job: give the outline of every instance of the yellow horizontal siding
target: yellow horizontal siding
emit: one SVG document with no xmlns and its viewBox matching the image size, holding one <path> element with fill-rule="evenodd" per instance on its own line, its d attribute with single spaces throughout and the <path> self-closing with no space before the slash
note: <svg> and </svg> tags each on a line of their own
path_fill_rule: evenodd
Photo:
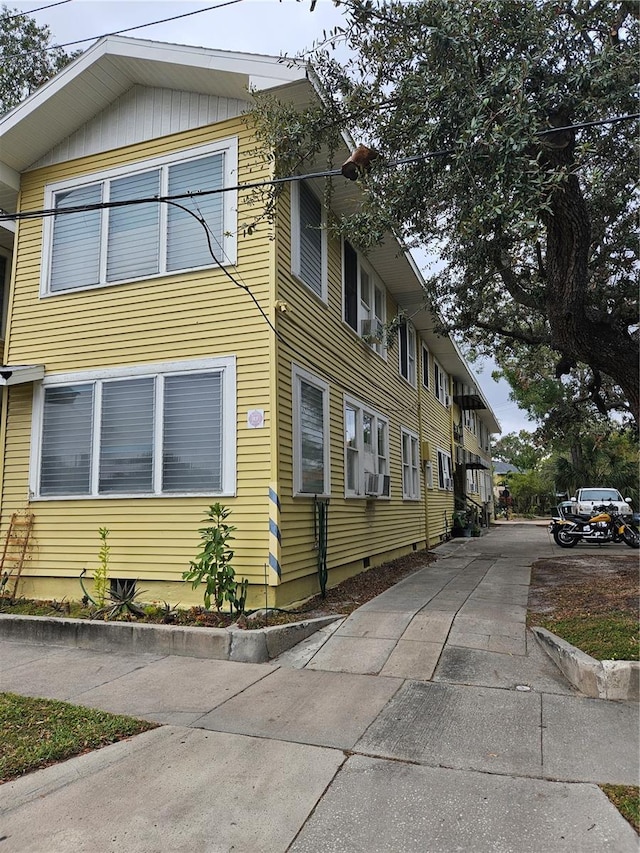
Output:
<svg viewBox="0 0 640 853">
<path fill-rule="evenodd" d="M 270 385 L 271 333 L 250 296 L 238 287 L 217 267 L 45 298 L 39 298 L 42 221 L 32 220 L 20 223 L 17 238 L 17 274 L 14 288 L 8 357 L 10 363 L 44 363 L 47 375 L 79 370 L 232 355 L 237 358 L 237 496 L 220 499 L 233 510 L 229 520 L 237 529 L 233 543 L 236 574 L 262 585 L 269 552 L 268 491 L 271 475 L 270 451 L 272 422 Z M 198 529 L 204 525 L 206 507 L 217 497 L 54 500 L 29 502 L 28 487 L 32 397 L 31 385 L 10 388 L 6 429 L 0 534 L 4 537 L 12 512 L 27 507 L 35 514 L 33 546 L 24 570 L 26 585 L 33 578 L 76 577 L 85 566 L 90 571 L 97 566 L 98 527 L 108 527 L 113 576 L 140 578 L 141 586 L 153 580 L 178 581 L 200 548 Z M 254 141 L 241 118 L 216 125 L 29 172 L 23 179 L 21 204 L 25 210 L 43 207 L 45 184 L 130 163 L 218 139 L 238 136 L 239 180 L 259 180 L 269 174 L 252 156 Z M 228 271 L 253 292 L 265 311 L 269 313 L 271 245 L 268 226 L 263 222 L 249 235 L 243 226 L 262 212 L 241 195 L 238 234 L 238 265 Z M 266 411 L 263 429 L 248 429 L 247 410 L 255 408 Z"/>
<path fill-rule="evenodd" d="M 330 570 L 367 557 L 374 561 L 375 555 L 425 540 L 424 503 L 402 500 L 401 426 L 418 432 L 418 392 L 399 376 L 397 343 L 390 349 L 386 360 L 377 355 L 342 320 L 342 291 L 341 246 L 338 240 L 329 240 L 328 303 L 324 303 L 290 273 L 290 215 L 286 198 L 282 205 L 276 244 L 278 269 L 278 298 L 287 304 L 287 312 L 278 319 L 278 329 L 285 343 L 278 342 L 278 430 L 280 449 L 278 478 L 282 508 L 281 517 L 283 582 L 314 575 L 317 569 L 317 552 L 314 547 L 313 498 L 293 497 L 292 417 L 292 363 L 296 364 L 328 383 L 330 388 L 331 498 L 328 511 L 328 566 Z M 363 403 L 389 419 L 391 499 L 364 500 L 344 498 L 344 393 Z M 396 307 L 390 299 L 387 306 L 388 319 L 396 313 Z"/>
</svg>

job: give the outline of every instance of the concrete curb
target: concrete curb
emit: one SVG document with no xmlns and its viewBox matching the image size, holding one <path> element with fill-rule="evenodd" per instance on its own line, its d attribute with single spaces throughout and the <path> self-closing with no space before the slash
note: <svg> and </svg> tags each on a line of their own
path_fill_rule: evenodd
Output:
<svg viewBox="0 0 640 853">
<path fill-rule="evenodd" d="M 0 613 L 0 638 L 11 641 L 63 646 L 94 650 L 183 656 L 242 662 L 261 663 L 270 660 L 308 637 L 323 627 L 343 617 L 339 616 L 320 617 L 299 622 L 253 630 L 234 628 L 181 627 L 140 623 L 95 621 L 35 616 L 14 616 Z"/>
<path fill-rule="evenodd" d="M 538 642 L 570 682 L 585 696 L 599 699 L 638 701 L 640 697 L 640 661 L 618 661 L 608 660 L 600 661 L 595 659 L 543 628 L 535 627 L 531 629 Z"/>
</svg>

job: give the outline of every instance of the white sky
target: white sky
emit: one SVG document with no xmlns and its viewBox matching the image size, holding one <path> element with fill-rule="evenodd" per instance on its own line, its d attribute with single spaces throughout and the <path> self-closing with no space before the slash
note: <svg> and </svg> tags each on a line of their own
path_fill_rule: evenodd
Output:
<svg viewBox="0 0 640 853">
<path fill-rule="evenodd" d="M 47 25 L 52 33 L 52 43 L 63 45 L 82 38 L 91 40 L 67 47 L 68 52 L 87 48 L 100 36 L 162 19 L 208 9 L 178 20 L 148 26 L 122 33 L 131 37 L 213 48 L 279 55 L 294 54 L 307 48 L 326 31 L 340 24 L 343 16 L 330 0 L 317 0 L 314 12 L 310 13 L 310 0 L 246 0 L 218 8 L 211 8 L 226 1 L 192 2 L 188 0 L 72 0 L 37 12 L 32 15 L 40 26 Z M 533 427 L 524 414 L 509 398 L 509 387 L 506 382 L 495 383 L 490 375 L 495 365 L 478 363 L 473 368 L 479 376 L 481 386 L 503 430 L 503 434 Z M 49 4 L 49 0 L 0 0 L 5 6 L 26 13 Z"/>
</svg>

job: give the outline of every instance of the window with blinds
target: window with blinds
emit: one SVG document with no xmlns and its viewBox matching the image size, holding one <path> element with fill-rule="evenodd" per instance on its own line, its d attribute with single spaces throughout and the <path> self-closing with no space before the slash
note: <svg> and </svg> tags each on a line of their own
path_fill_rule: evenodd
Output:
<svg viewBox="0 0 640 853">
<path fill-rule="evenodd" d="M 233 158 L 230 147 L 207 155 L 161 163 L 138 171 L 128 170 L 126 174 L 112 174 L 81 186 L 49 189 L 50 206 L 57 211 L 52 222 L 45 222 L 45 244 L 50 247 L 44 266 L 43 293 L 57 293 L 111 284 L 231 262 L 235 260 L 235 229 L 231 220 L 235 212 L 230 194 L 219 192 L 228 181 Z M 140 201 L 158 196 L 175 196 L 176 204 Z"/>
<path fill-rule="evenodd" d="M 303 370 L 294 366 L 293 371 L 293 414 L 294 446 L 294 494 L 303 495 L 326 495 L 330 493 L 328 385 L 324 382 Z"/>
<path fill-rule="evenodd" d="M 305 182 L 296 182 L 292 188 L 291 230 L 292 234 L 292 272 L 320 298 L 326 301 L 326 235 L 324 227 L 322 204 Z"/>
<path fill-rule="evenodd" d="M 217 370 L 117 378 L 97 378 L 88 383 L 48 386 L 43 390 L 38 497 L 52 497 L 221 493 L 229 485 L 224 483 L 224 406 L 231 408 L 231 386 L 225 393 L 224 372 L 222 368 Z"/>
</svg>

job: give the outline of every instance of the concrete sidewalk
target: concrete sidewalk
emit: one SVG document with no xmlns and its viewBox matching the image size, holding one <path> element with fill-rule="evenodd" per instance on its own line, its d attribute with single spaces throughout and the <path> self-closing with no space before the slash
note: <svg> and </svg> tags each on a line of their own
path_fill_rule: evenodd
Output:
<svg viewBox="0 0 640 853">
<path fill-rule="evenodd" d="M 155 655 L 121 655 L 6 642 L 0 643 L 0 690 L 51 697 L 158 721 L 161 728 L 0 786 L 0 852 L 208 851 L 340 853 L 483 851 L 487 853 L 638 851 L 638 838 L 596 785 L 605 782 L 638 784 L 638 710 L 636 704 L 587 699 L 577 694 L 525 630 L 530 564 L 538 557 L 553 553 L 544 528 L 509 523 L 479 539 L 455 540 L 437 549 L 439 560 L 366 604 L 332 631 L 328 629 L 266 665 Z"/>
</svg>

